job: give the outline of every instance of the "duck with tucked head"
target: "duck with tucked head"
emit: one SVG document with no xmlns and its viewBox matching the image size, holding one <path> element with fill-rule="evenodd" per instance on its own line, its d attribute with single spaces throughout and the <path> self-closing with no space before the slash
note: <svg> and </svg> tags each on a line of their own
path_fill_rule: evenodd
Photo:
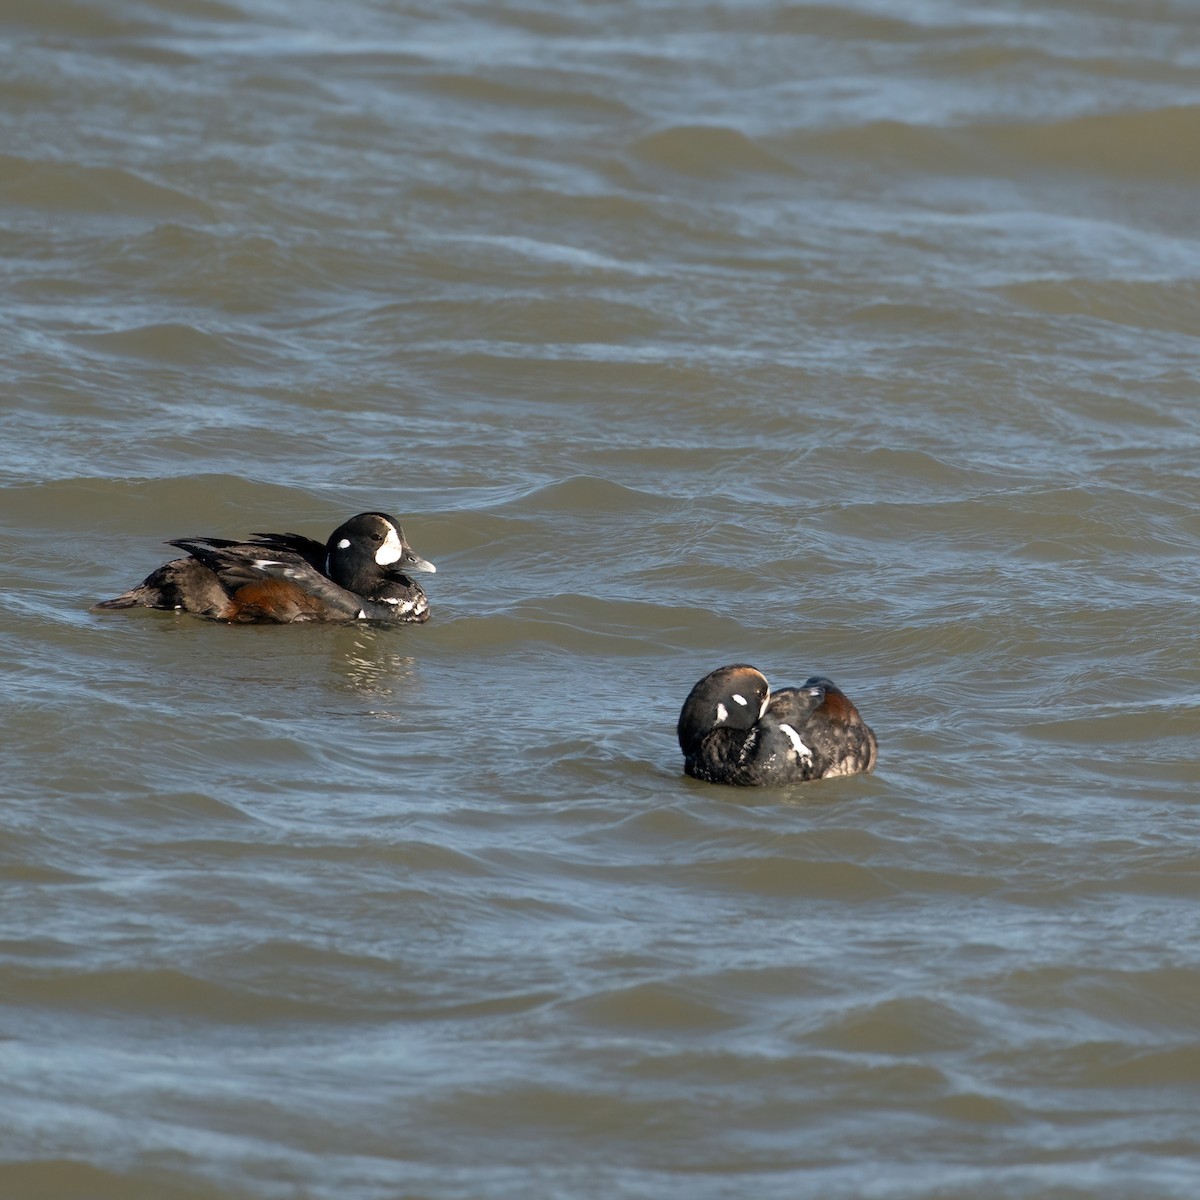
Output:
<svg viewBox="0 0 1200 1200">
<path fill-rule="evenodd" d="M 800 686 L 772 692 L 763 673 L 746 664 L 735 664 L 715 670 L 695 684 L 683 706 L 677 729 L 686 774 L 702 781 L 742 786 L 780 786 L 834 776 L 872 771 L 877 757 L 877 740 L 847 696 L 829 679 L 813 676 Z"/>
<path fill-rule="evenodd" d="M 435 572 L 435 566 L 411 550 L 395 517 L 371 511 L 354 516 L 336 529 L 325 544 L 295 533 L 257 534 L 245 542 L 209 537 L 186 537 L 167 542 L 186 551 L 188 556 L 172 560 L 150 574 L 141 584 L 113 599 L 95 604 L 97 611 L 141 607 L 184 611 L 228 623 L 275 623 L 356 621 L 423 622 L 429 618 L 429 605 L 422 588 L 409 577 L 409 572 Z"/>
</svg>

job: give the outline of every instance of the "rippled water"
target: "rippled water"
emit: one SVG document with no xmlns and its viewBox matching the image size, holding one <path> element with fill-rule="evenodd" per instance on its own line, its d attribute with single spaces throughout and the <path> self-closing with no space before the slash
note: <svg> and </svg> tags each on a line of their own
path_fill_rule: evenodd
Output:
<svg viewBox="0 0 1200 1200">
<path fill-rule="evenodd" d="M 1199 348 L 1200 14 L 1192 3 L 613 3 L 401 5 L 367 0 L 10 0 L 0 11 L 0 213 L 4 779 L 0 824 L 0 1193 L 12 1197 L 167 1198 L 1195 1196 L 1200 1185 L 1200 791 Z M 164 560 L 166 537 L 292 529 L 322 537 L 351 512 L 396 511 L 414 547 L 437 563 L 429 625 L 403 628 L 231 628 L 173 614 L 88 612 Z M 751 660 L 780 685 L 825 672 L 852 696 L 881 739 L 878 774 L 781 791 L 733 791 L 683 779 L 673 724 L 688 687 L 716 664 Z"/>
</svg>

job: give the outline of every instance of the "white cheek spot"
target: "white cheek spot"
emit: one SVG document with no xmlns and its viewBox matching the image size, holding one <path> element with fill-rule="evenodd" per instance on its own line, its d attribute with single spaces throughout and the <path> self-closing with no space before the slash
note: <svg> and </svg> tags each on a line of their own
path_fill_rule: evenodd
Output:
<svg viewBox="0 0 1200 1200">
<path fill-rule="evenodd" d="M 748 703 L 744 696 L 734 693 L 731 698 L 744 708 Z"/>
<path fill-rule="evenodd" d="M 351 544 L 350 539 L 344 538 L 337 543 L 337 548 L 343 550 L 349 548 Z"/>
<path fill-rule="evenodd" d="M 395 527 L 389 525 L 388 532 L 382 544 L 376 552 L 374 557 L 377 564 L 384 566 L 398 561 L 403 553 L 403 548 Z"/>
<path fill-rule="evenodd" d="M 723 703 L 718 703 L 716 709 L 716 719 L 718 723 L 724 722 L 728 717 L 728 711 Z"/>
<path fill-rule="evenodd" d="M 787 736 L 798 756 L 805 757 L 811 757 L 812 753 L 811 749 L 807 747 L 793 727 L 785 723 L 781 723 L 779 727 L 782 732 Z"/>
</svg>

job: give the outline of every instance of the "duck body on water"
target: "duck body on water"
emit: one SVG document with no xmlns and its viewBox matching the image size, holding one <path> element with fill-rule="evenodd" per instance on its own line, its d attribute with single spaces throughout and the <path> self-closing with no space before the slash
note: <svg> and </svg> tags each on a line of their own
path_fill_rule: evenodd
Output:
<svg viewBox="0 0 1200 1200">
<path fill-rule="evenodd" d="M 812 676 L 798 687 L 784 688 L 772 693 L 765 676 L 749 664 L 736 664 L 716 669 L 694 685 L 682 709 L 677 728 L 686 774 L 701 781 L 739 786 L 781 786 L 835 776 L 873 771 L 877 757 L 877 739 L 843 691 L 825 677 Z"/>
<path fill-rule="evenodd" d="M 380 512 L 357 514 L 336 529 L 325 544 L 295 533 L 257 534 L 246 542 L 210 537 L 186 537 L 169 541 L 189 554 L 156 568 L 142 583 L 119 596 L 94 605 L 97 611 L 140 607 L 181 611 L 231 623 L 277 623 L 362 621 L 423 622 L 429 619 L 429 604 L 424 592 L 410 577 L 409 572 L 435 572 L 435 566 L 411 550 L 396 519 Z"/>
</svg>

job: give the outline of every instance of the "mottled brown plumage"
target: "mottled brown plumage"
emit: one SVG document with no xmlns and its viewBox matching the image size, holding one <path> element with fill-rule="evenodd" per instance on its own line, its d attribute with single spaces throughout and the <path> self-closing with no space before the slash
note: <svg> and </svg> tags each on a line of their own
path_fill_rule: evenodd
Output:
<svg viewBox="0 0 1200 1200">
<path fill-rule="evenodd" d="M 683 707 L 676 730 L 687 774 L 703 781 L 741 786 L 779 786 L 834 776 L 872 771 L 877 758 L 877 740 L 850 700 L 836 685 L 824 677 L 811 677 L 799 688 L 786 688 L 772 694 L 762 673 L 745 663 L 715 670 L 695 684 Z"/>
</svg>

